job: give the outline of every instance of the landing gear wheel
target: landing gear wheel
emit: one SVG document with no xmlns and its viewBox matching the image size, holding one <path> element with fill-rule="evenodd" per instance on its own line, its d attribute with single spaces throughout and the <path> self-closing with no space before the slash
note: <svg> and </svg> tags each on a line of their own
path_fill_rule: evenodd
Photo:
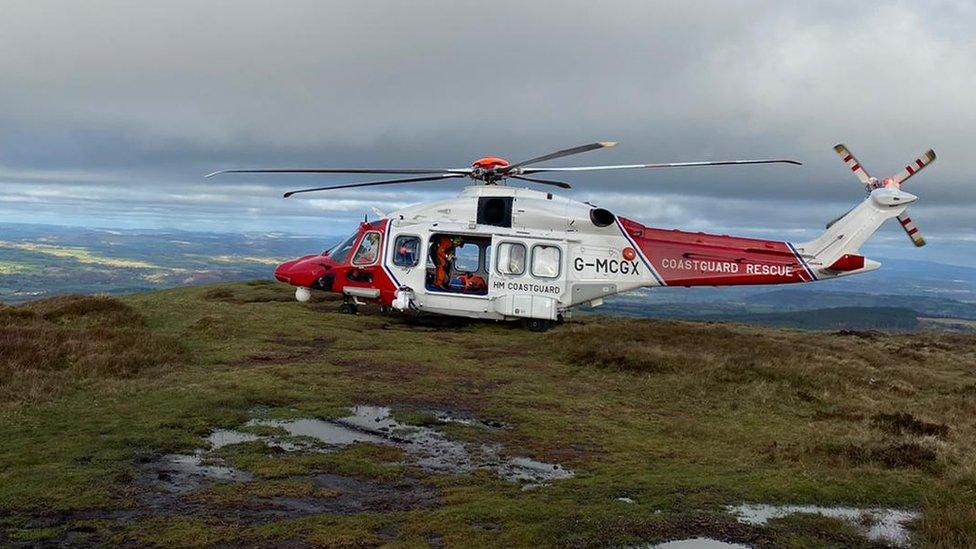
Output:
<svg viewBox="0 0 976 549">
<path fill-rule="evenodd" d="M 549 320 L 532 318 L 522 319 L 523 328 L 524 327 L 533 332 L 545 332 L 552 328 L 553 322 Z"/>
<path fill-rule="evenodd" d="M 343 302 L 339 307 L 338 312 L 341 314 L 347 314 L 354 315 L 358 313 L 358 309 L 355 303 L 349 302 Z"/>
</svg>

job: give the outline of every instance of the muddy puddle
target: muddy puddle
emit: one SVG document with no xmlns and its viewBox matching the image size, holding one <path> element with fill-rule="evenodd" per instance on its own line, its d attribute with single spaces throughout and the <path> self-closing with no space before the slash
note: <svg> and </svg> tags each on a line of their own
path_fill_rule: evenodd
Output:
<svg viewBox="0 0 976 549">
<path fill-rule="evenodd" d="M 749 549 L 749 546 L 734 543 L 730 543 L 710 538 L 700 537 L 670 541 L 650 546 L 653 549 Z"/>
<path fill-rule="evenodd" d="M 176 494 L 184 494 L 197 489 L 209 482 L 245 482 L 253 479 L 249 473 L 227 466 L 223 461 L 211 458 L 205 459 L 202 450 L 192 454 L 168 454 L 147 463 L 147 469 L 152 469 L 155 475 L 155 484 L 164 491 Z"/>
<path fill-rule="evenodd" d="M 881 542 L 897 546 L 908 546 L 910 542 L 910 535 L 906 524 L 920 516 L 917 512 L 905 510 L 880 508 L 825 507 L 810 505 L 743 504 L 727 507 L 728 512 L 736 517 L 740 522 L 753 525 L 764 525 L 770 520 L 801 513 L 820 515 L 843 520 L 859 529 L 869 540 Z"/>
<path fill-rule="evenodd" d="M 520 483 L 528 488 L 571 477 L 575 474 L 561 465 L 539 461 L 526 457 L 512 457 L 504 455 L 504 448 L 499 444 L 469 443 L 453 439 L 433 427 L 411 425 L 395 420 L 387 407 L 360 405 L 352 407 L 350 415 L 334 420 L 326 420 L 305 418 L 292 420 L 252 419 L 245 426 L 264 426 L 285 432 L 288 436 L 276 435 L 263 436 L 237 430 L 216 430 L 206 438 L 213 449 L 229 445 L 258 440 L 287 451 L 331 451 L 360 442 L 394 446 L 401 449 L 410 457 L 409 461 L 427 473 L 465 475 L 480 470 L 490 470 L 503 480 Z M 505 428 L 504 423 L 483 421 L 440 412 L 432 414 L 441 422 L 462 424 L 489 429 Z"/>
</svg>

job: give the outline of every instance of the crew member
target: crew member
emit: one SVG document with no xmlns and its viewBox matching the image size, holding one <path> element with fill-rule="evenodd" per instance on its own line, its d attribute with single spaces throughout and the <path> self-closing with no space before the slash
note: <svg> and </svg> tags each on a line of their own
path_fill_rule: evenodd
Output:
<svg viewBox="0 0 976 549">
<path fill-rule="evenodd" d="M 462 241 L 459 237 L 452 238 L 447 236 L 441 236 L 434 251 L 435 272 L 434 283 L 435 287 L 444 289 L 448 289 L 450 265 L 454 258 L 454 253 L 457 246 L 461 245 Z"/>
</svg>

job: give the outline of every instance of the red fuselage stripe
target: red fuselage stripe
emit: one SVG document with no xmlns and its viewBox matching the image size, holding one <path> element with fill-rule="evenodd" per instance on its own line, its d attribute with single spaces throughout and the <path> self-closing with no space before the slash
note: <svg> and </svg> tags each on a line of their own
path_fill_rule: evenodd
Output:
<svg viewBox="0 0 976 549">
<path fill-rule="evenodd" d="M 775 241 L 650 228 L 624 218 L 619 219 L 629 238 L 648 260 L 668 286 L 732 285 L 771 284 L 805 282 L 816 279 L 786 242 Z"/>
</svg>

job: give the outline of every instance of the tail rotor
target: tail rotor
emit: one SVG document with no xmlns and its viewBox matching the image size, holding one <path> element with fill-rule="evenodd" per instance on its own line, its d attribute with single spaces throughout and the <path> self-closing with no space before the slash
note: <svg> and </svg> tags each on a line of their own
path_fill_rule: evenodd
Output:
<svg viewBox="0 0 976 549">
<path fill-rule="evenodd" d="M 935 161 L 936 155 L 932 148 L 909 164 L 895 176 L 887 177 L 882 180 L 872 177 L 868 173 L 844 144 L 837 144 L 834 149 L 852 172 L 864 185 L 868 195 L 876 189 L 887 188 L 900 189 L 902 184 L 930 164 Z M 926 243 L 915 224 L 905 211 L 897 217 L 901 226 L 916 247 L 923 247 Z"/>
</svg>

